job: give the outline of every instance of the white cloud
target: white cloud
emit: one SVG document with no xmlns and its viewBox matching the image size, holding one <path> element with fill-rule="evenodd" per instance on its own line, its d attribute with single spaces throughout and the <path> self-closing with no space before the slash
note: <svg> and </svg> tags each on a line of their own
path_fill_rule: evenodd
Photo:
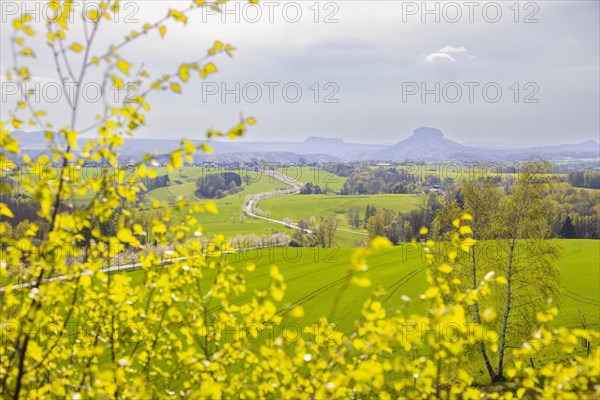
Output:
<svg viewBox="0 0 600 400">
<path fill-rule="evenodd" d="M 463 46 L 457 47 L 453 47 L 448 45 L 438 50 L 438 52 L 443 53 L 458 53 L 465 52 L 468 50 Z"/>
<path fill-rule="evenodd" d="M 444 53 L 432 53 L 425 58 L 426 61 L 431 62 L 454 62 L 456 61 L 453 57 L 448 54 Z"/>
</svg>

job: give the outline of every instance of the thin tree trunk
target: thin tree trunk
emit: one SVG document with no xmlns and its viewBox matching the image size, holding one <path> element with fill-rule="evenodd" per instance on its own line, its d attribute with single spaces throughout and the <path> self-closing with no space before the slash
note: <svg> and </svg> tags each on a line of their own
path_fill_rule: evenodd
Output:
<svg viewBox="0 0 600 400">
<path fill-rule="evenodd" d="M 488 372 L 492 381 L 495 379 L 495 373 L 492 365 L 490 361 L 484 341 L 480 340 L 479 344 L 481 353 L 483 358 Z M 475 246 L 471 246 L 472 256 L 472 285 L 473 289 L 477 289 L 477 275 L 475 250 Z M 481 325 L 481 319 L 479 305 L 477 301 L 473 305 L 475 313 L 475 319 L 477 324 Z"/>
<path fill-rule="evenodd" d="M 505 307 L 501 334 L 500 338 L 499 355 L 497 371 L 494 382 L 502 381 L 504 379 L 503 374 L 503 368 L 504 356 L 506 345 L 506 335 L 508 324 L 508 320 L 510 313 L 511 297 L 512 293 L 511 289 L 512 271 L 512 265 L 516 240 L 513 236 L 510 248 L 507 270 L 507 283 Z"/>
</svg>

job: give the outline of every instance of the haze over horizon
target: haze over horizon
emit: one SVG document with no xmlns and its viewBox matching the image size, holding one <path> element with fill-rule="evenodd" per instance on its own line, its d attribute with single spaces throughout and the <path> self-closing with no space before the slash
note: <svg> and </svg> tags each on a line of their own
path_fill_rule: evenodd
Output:
<svg viewBox="0 0 600 400">
<path fill-rule="evenodd" d="M 150 98 L 155 110 L 137 136 L 147 138 L 202 138 L 207 128 L 226 129 L 236 124 L 239 114 L 256 117 L 258 123 L 242 141 L 301 141 L 310 136 L 338 138 L 350 143 L 394 144 L 410 136 L 414 129 L 425 126 L 439 128 L 449 139 L 466 144 L 475 142 L 490 145 L 536 146 L 577 143 L 600 138 L 598 87 L 600 74 L 599 3 L 594 1 L 559 1 L 531 3 L 534 7 L 511 9 L 512 3 L 499 2 L 501 12 L 485 1 L 473 9 L 458 1 L 454 10 L 436 2 L 429 11 L 420 9 L 421 2 L 365 2 L 339 1 L 322 3 L 292 2 L 259 5 L 260 18 L 256 7 L 242 3 L 228 3 L 222 15 L 205 12 L 191 13 L 187 26 L 168 24 L 169 44 L 154 33 L 153 46 L 132 46 L 127 49 L 134 59 L 148 60 L 145 66 L 151 74 L 176 69 L 179 64 L 202 57 L 214 37 L 237 47 L 232 60 L 222 56 L 213 60 L 220 72 L 203 81 L 194 76 L 181 95 L 166 93 Z M 124 15 L 141 22 L 156 19 L 178 4 L 160 1 L 124 8 Z M 47 84 L 57 80 L 53 62 L 48 58 L 36 58 L 31 67 L 36 82 Z M 9 24 L 2 24 L 0 31 L 0 73 L 10 64 Z M 110 34 L 99 38 L 99 49 L 115 42 L 140 24 L 115 24 Z M 3 105 L 0 116 L 5 119 L 16 97 L 2 74 Z M 88 103 L 82 121 L 94 115 L 98 104 Z M 59 102 L 46 107 L 51 116 L 65 104 Z M 197 54 L 189 54 L 190 41 L 196 42 Z M 46 46 L 41 39 L 35 50 Z M 56 126 L 66 123 L 57 119 Z M 296 100 L 298 87 L 302 93 Z"/>
</svg>

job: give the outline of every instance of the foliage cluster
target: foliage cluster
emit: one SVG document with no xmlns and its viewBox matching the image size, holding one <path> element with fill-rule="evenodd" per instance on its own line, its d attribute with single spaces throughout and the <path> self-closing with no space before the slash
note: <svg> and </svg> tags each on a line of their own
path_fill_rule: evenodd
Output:
<svg viewBox="0 0 600 400">
<path fill-rule="evenodd" d="M 208 258 L 201 242 L 202 226 L 197 213 L 217 213 L 214 202 L 188 204 L 183 198 L 173 206 L 183 219 L 172 224 L 173 211 L 157 200 L 147 206 L 164 213 L 146 224 L 131 221 L 143 184 L 126 181 L 123 174 L 107 175 L 91 183 L 81 177 L 81 166 L 91 162 L 115 164 L 124 139 L 145 123 L 150 92 L 171 91 L 179 94 L 192 73 L 203 79 L 217 69 L 207 58 L 234 50 L 231 45 L 216 41 L 201 60 L 181 64 L 177 71 L 152 78 L 147 71 L 133 72 L 131 63 L 124 58 L 124 48 L 134 40 L 152 34 L 165 37 L 168 22 L 186 24 L 189 12 L 208 5 L 196 0 L 184 9 L 170 9 L 164 19 L 144 25 L 96 57 L 90 52 L 97 32 L 120 9 L 117 1 L 101 1 L 99 9 L 91 9 L 84 22 L 85 41 L 79 42 L 71 36 L 69 15 L 74 2 L 49 2 L 60 17 L 48 23 L 46 36 L 59 70 L 81 82 L 89 69 L 104 68 L 106 82 L 125 90 L 123 82 L 132 73 L 140 85 L 139 95 L 120 106 L 107 106 L 94 124 L 96 137 L 79 146 L 77 124 L 79 94 L 70 103 L 70 122 L 55 130 L 26 97 L 7 121 L 0 121 L 1 162 L 20 153 L 19 143 L 9 133 L 23 124 L 21 114 L 29 111 L 31 124 L 45 128 L 49 142 L 58 134 L 69 144 L 33 159 L 22 153 L 24 164 L 60 162 L 62 178 L 43 181 L 24 178 L 22 191 L 39 206 L 38 216 L 49 226 L 40 243 L 33 240 L 42 226 L 33 221 L 16 245 L 6 240 L 7 222 L 15 214 L 6 203 L 0 203 L 0 239 L 8 251 L 1 252 L 0 273 L 4 277 L 22 267 L 29 285 L 4 287 L 1 296 L 0 391 L 3 396 L 17 398 L 152 398 L 175 397 L 204 398 L 354 398 L 361 397 L 456 398 L 519 398 L 536 394 L 547 398 L 584 397 L 599 389 L 598 347 L 588 357 L 574 354 L 560 362 L 531 368 L 525 360 L 551 343 L 570 355 L 580 339 L 598 341 L 597 331 L 548 327 L 558 310 L 553 306 L 538 312 L 535 333 L 516 345 L 502 380 L 491 386 L 478 386 L 467 366 L 471 357 L 466 350 L 476 343 L 485 343 L 492 355 L 500 348 L 486 325 L 471 320 L 468 310 L 491 294 L 490 285 L 506 285 L 510 275 L 496 277 L 489 271 L 469 287 L 451 273 L 460 266 L 453 262 L 453 253 L 469 253 L 476 242 L 469 230 L 471 216 L 462 213 L 449 236 L 450 244 L 443 264 L 432 256 L 427 276 L 429 287 L 418 301 L 426 302 L 427 313 L 412 315 L 384 308 L 380 289 L 362 306 L 362 316 L 351 335 L 335 334 L 331 318 L 323 318 L 314 326 L 304 328 L 312 336 L 292 342 L 285 337 L 257 340 L 267 326 L 304 314 L 301 307 L 291 308 L 282 303 L 288 285 L 276 265 L 265 271 L 256 271 L 253 263 L 238 269 L 218 260 L 220 254 L 234 250 L 219 236 L 212 243 L 224 243 L 212 252 L 216 259 Z M 7 74 L 7 80 L 23 83 L 34 75 L 21 61 L 34 54 L 26 39 L 37 34 L 26 14 L 13 22 L 15 68 Z M 387 239 L 375 237 L 368 248 L 357 249 L 350 262 L 349 284 L 367 288 L 371 282 L 361 274 L 371 253 L 391 245 Z M 114 255 L 136 248 L 143 282 L 134 284 L 129 274 L 107 272 Z M 168 169 L 179 168 L 197 151 L 209 151 L 209 145 L 182 141 L 180 147 L 168 155 Z M 253 274 L 268 273 L 270 284 L 235 304 L 230 299 L 246 291 L 246 282 Z M 39 258 L 36 249 L 50 243 L 57 249 L 73 248 L 76 256 L 73 263 L 60 254 Z M 208 131 L 208 136 L 239 137 L 255 120 L 245 117 L 228 132 Z M 156 178 L 151 155 L 137 166 L 140 178 Z M 149 236 L 156 244 L 172 248 L 161 255 L 144 244 Z M 77 55 L 82 68 L 74 70 L 66 55 Z M 73 207 L 73 199 L 92 195 L 83 207 Z M 443 329 L 443 338 L 422 332 Z M 66 280 L 46 280 L 52 275 L 65 275 Z M 100 225 L 110 222 L 115 230 L 102 230 Z"/>
</svg>

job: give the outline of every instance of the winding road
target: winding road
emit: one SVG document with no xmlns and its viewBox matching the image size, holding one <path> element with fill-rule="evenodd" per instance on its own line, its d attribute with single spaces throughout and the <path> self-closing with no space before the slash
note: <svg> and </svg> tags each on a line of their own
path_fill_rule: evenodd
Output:
<svg viewBox="0 0 600 400">
<path fill-rule="evenodd" d="M 313 234 L 315 231 L 308 229 L 304 229 L 295 224 L 259 215 L 255 212 L 258 208 L 258 202 L 263 199 L 277 197 L 287 195 L 292 195 L 299 194 L 303 185 L 302 183 L 275 170 L 271 170 L 267 172 L 272 178 L 290 186 L 292 188 L 284 189 L 277 189 L 267 192 L 263 192 L 256 194 L 248 195 L 245 200 L 242 206 L 243 213 L 251 217 L 264 220 L 291 228 L 304 231 L 304 232 Z M 367 234 L 346 229 L 340 228 L 336 228 L 336 230 L 362 236 L 367 236 Z"/>
</svg>

